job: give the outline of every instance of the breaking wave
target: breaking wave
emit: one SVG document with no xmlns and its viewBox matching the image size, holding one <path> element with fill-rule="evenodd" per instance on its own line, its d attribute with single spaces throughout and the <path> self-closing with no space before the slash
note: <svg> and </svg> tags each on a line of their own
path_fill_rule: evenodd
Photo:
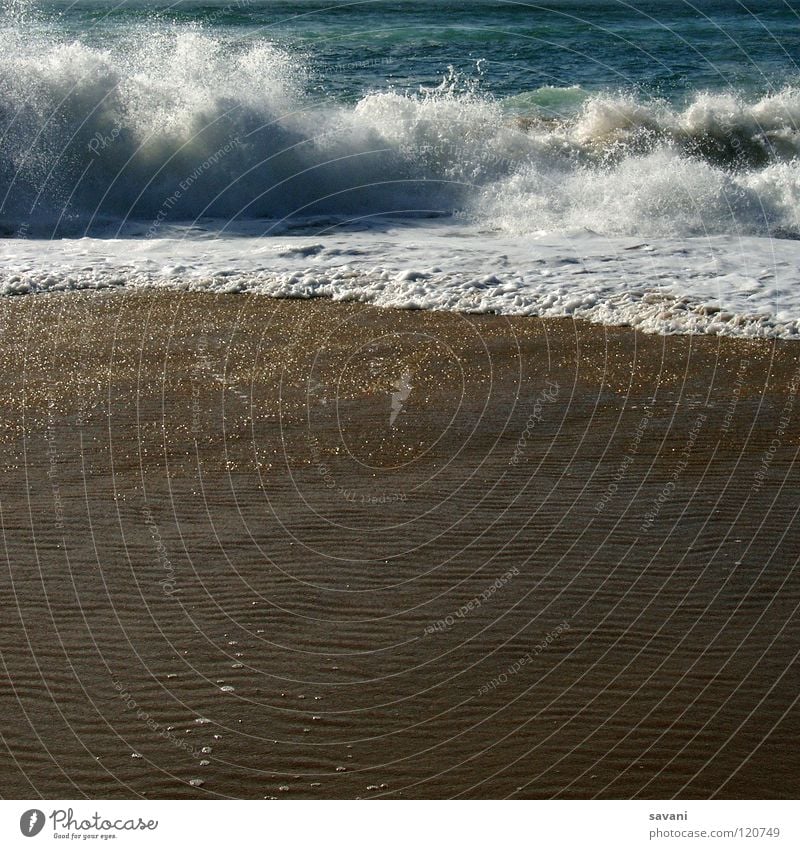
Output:
<svg viewBox="0 0 800 849">
<path fill-rule="evenodd" d="M 798 234 L 800 89 L 789 87 L 765 97 L 749 98 L 742 93 L 695 93 L 684 107 L 622 93 L 591 94 L 579 89 L 543 89 L 500 102 L 451 74 L 437 88 L 410 93 L 396 90 L 372 91 L 353 104 L 336 103 L 308 85 L 311 59 L 293 55 L 263 39 L 235 40 L 189 27 L 153 23 L 146 36 L 122 33 L 112 49 L 58 36 L 22 34 L 20 26 L 0 28 L 0 223 L 3 234 L 73 235 L 145 221 L 153 234 L 167 221 L 260 219 L 277 220 L 329 215 L 339 219 L 432 215 L 466 217 L 490 228 L 518 233 L 586 229 L 605 234 L 647 235 L 746 234 Z"/>
</svg>

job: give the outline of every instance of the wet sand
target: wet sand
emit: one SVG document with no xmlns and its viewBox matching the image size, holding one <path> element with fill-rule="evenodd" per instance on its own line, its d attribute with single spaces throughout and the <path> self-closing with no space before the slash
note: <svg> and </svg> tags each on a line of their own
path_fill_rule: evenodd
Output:
<svg viewBox="0 0 800 849">
<path fill-rule="evenodd" d="M 645 335 L 562 320 L 385 311 L 354 304 L 270 300 L 244 295 L 115 293 L 2 298 L 1 573 L 0 795 L 4 797 L 483 798 L 795 798 L 800 794 L 798 628 L 800 530 L 800 345 L 789 343 Z"/>
</svg>

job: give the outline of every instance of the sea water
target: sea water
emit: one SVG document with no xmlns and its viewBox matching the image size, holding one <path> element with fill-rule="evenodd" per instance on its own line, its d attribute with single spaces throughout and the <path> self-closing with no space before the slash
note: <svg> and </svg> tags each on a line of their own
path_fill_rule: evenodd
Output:
<svg viewBox="0 0 800 849">
<path fill-rule="evenodd" d="M 631 0 L 548 0 L 542 3 L 427 0 L 352 2 L 262 0 L 29 2 L 5 0 L 0 23 L 0 292 L 6 294 L 121 286 L 253 291 L 275 296 L 355 299 L 385 306 L 575 317 L 658 332 L 699 332 L 793 338 L 800 333 L 800 75 L 800 3 L 795 0 Z"/>
</svg>

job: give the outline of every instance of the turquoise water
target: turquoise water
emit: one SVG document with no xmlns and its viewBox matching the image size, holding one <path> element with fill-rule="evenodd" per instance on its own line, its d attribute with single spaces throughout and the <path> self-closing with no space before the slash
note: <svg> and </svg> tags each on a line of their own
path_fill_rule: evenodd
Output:
<svg viewBox="0 0 800 849">
<path fill-rule="evenodd" d="M 499 98 L 548 86 L 566 88 L 577 85 L 591 91 L 630 88 L 673 99 L 685 98 L 698 89 L 720 90 L 731 86 L 764 93 L 796 80 L 800 55 L 800 1 L 758 0 L 744 4 L 731 0 L 620 2 L 613 0 L 552 0 L 542 3 L 429 0 L 328 3 L 317 0 L 215 0 L 170 3 L 132 0 L 118 4 L 85 1 L 36 4 L 40 23 L 99 44 L 113 44 L 121 31 L 193 26 L 241 41 L 267 38 L 306 58 L 314 84 L 326 92 L 353 99 L 374 87 L 436 85 L 450 65 Z"/>
</svg>

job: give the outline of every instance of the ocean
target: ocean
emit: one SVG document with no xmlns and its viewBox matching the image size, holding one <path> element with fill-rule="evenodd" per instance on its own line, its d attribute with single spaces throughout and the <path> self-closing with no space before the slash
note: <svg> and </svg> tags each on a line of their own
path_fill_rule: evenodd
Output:
<svg viewBox="0 0 800 849">
<path fill-rule="evenodd" d="M 3 2 L 0 23 L 0 294 L 90 289 L 160 287 L 358 300 L 383 306 L 522 315 L 568 316 L 655 332 L 797 338 L 800 333 L 800 84 L 800 3 L 795 0 L 635 0 L 550 0 L 546 2 L 320 2 L 316 0 L 214 0 L 175 2 Z"/>
</svg>

